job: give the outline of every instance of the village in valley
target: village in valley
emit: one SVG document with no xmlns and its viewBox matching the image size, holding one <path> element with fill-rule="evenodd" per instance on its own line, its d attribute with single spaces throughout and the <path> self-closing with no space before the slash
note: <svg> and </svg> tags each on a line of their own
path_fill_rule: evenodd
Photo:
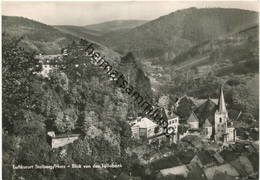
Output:
<svg viewBox="0 0 260 180">
<path fill-rule="evenodd" d="M 132 148 L 127 148 L 130 154 L 136 154 L 142 166 L 146 167 L 145 173 L 149 174 L 155 174 L 158 179 L 168 176 L 176 177 L 180 179 L 201 180 L 215 180 L 226 179 L 231 180 L 239 179 L 246 180 L 258 178 L 258 161 L 259 145 L 258 141 L 251 138 L 246 139 L 238 134 L 234 124 L 234 119 L 229 118 L 229 114 L 227 109 L 224 94 L 224 83 L 219 89 L 218 98 L 199 99 L 185 95 L 177 99 L 173 105 L 169 108 L 169 96 L 164 95 L 159 98 L 154 108 L 158 108 L 167 118 L 168 126 L 174 128 L 174 133 L 170 136 L 165 135 L 162 127 L 158 125 L 155 121 L 142 115 L 135 117 L 128 117 L 128 123 L 131 128 L 132 140 L 134 144 Z M 48 142 L 53 150 L 60 149 L 65 146 L 74 142 L 79 139 L 80 134 L 75 134 L 55 135 L 55 131 L 48 131 Z M 66 48 L 63 53 L 64 54 L 51 56 L 41 55 L 37 56 L 41 61 L 43 68 L 39 75 L 49 79 L 49 73 L 57 68 L 57 61 L 62 61 L 62 57 L 68 56 Z M 194 104 L 191 112 L 185 122 L 178 116 L 176 112 L 181 102 L 188 100 Z M 65 155 L 67 150 L 63 149 L 60 155 Z M 240 118 L 241 114 L 237 114 L 235 121 Z M 96 129 L 93 129 L 92 135 L 95 137 Z M 129 178 L 135 177 L 130 174 Z M 125 178 L 127 175 L 120 175 Z M 55 58 L 56 63 L 52 62 Z"/>
<path fill-rule="evenodd" d="M 219 95 L 219 99 L 195 99 L 191 97 L 185 96 L 179 99 L 171 109 L 165 109 L 165 114 L 167 115 L 169 127 L 175 128 L 175 133 L 171 138 L 161 134 L 157 124 L 145 117 L 139 117 L 135 120 L 130 122 L 133 138 L 143 142 L 148 142 L 149 146 L 155 148 L 156 150 L 143 147 L 143 154 L 139 154 L 144 164 L 151 164 L 154 168 L 160 172 L 158 176 L 176 175 L 185 178 L 205 180 L 234 179 L 241 179 L 256 178 L 257 174 L 258 141 L 243 140 L 237 135 L 236 130 L 233 124 L 233 120 L 229 118 L 226 106 L 222 87 L 220 87 Z M 186 123 L 180 122 L 180 118 L 174 112 L 182 98 L 189 98 L 197 104 L 195 111 L 190 114 Z M 162 96 L 159 100 L 159 104 L 164 107 L 168 107 L 167 100 L 167 96 Z M 136 146 L 136 152 L 140 151 L 141 146 Z M 181 150 L 177 149 L 181 146 Z"/>
<path fill-rule="evenodd" d="M 208 7 L 203 4 L 193 7 L 188 4 L 160 14 L 156 17 L 145 20 L 139 18 L 135 20 L 115 20 L 111 16 L 112 21 L 103 22 L 104 16 L 95 24 L 80 24 L 79 19 L 73 20 L 79 25 L 72 25 L 63 18 L 59 25 L 50 25 L 54 17 L 49 17 L 49 22 L 38 22 L 31 18 L 9 15 L 2 16 L 3 62 L 3 173 L 4 179 L 41 180 L 170 180 L 259 180 L 259 174 L 259 31 L 259 15 L 255 8 L 235 9 L 222 5 L 217 7 L 213 4 Z M 65 7 L 75 13 L 87 10 L 101 12 L 98 6 L 89 6 L 88 2 L 64 3 L 54 3 L 57 11 Z M 160 7 L 151 1 L 155 10 L 137 2 L 133 15 L 145 6 L 152 12 Z M 100 7 L 109 7 L 112 12 L 116 3 L 100 3 Z M 155 120 L 155 113 L 151 114 L 152 110 L 159 113 L 159 121 Z M 6 9 L 18 5 L 6 2 Z M 119 7 L 115 17 L 121 17 Z M 43 8 L 40 4 L 34 3 L 34 7 Z M 105 65 L 99 64 L 102 59 L 106 61 Z M 243 3 L 233 7 L 243 7 Z M 128 2 L 122 7 L 129 6 Z M 167 2 L 174 7 L 174 3 Z M 166 134 L 168 128 L 171 132 Z"/>
</svg>

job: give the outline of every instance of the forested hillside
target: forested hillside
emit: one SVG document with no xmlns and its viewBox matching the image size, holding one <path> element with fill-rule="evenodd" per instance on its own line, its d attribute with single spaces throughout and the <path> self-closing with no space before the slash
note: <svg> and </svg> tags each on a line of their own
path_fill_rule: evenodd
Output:
<svg viewBox="0 0 260 180">
<path fill-rule="evenodd" d="M 63 58 L 62 61 L 54 61 L 57 66 L 56 70 L 52 71 L 49 78 L 44 78 L 37 73 L 41 71 L 41 65 L 34 55 L 24 51 L 23 49 L 17 47 L 19 41 L 6 34 L 3 34 L 3 137 L 4 141 L 3 146 L 3 178 L 8 179 L 22 177 L 29 179 L 69 179 L 79 177 L 89 179 L 110 179 L 113 175 L 121 173 L 123 171 L 127 172 L 132 169 L 132 164 L 136 159 L 127 154 L 125 150 L 131 146 L 130 140 L 131 134 L 130 128 L 126 121 L 129 113 L 138 113 L 139 109 L 133 105 L 127 95 L 120 91 L 115 82 L 109 79 L 103 70 L 90 64 L 89 58 L 85 56 L 86 41 L 75 42 L 67 47 L 69 55 Z M 120 163 L 124 166 L 118 170 L 114 169 L 108 169 L 96 170 L 98 169 L 80 170 L 70 169 L 47 171 L 28 170 L 21 171 L 10 168 L 13 164 L 33 165 L 36 164 L 83 164 L 106 163 L 113 162 Z M 53 150 L 47 142 L 47 131 L 54 131 L 58 134 L 64 134 L 79 133 L 81 138 L 74 143 L 60 149 Z M 120 64 L 121 68 L 126 68 L 124 64 L 135 64 L 135 60 L 133 56 L 129 55 L 123 58 L 121 63 L 121 58 L 118 54 L 111 52 L 103 47 L 96 45 L 94 46 L 109 59 L 116 69 Z M 141 69 L 135 69 L 134 66 L 129 65 L 127 70 L 131 71 L 130 82 L 136 82 L 132 85 L 137 88 L 142 87 L 143 92 L 150 92 L 149 80 L 146 78 Z M 144 83 L 148 86 L 141 86 L 140 83 Z"/>
<path fill-rule="evenodd" d="M 15 37 L 20 38 L 22 37 L 22 39 L 19 43 L 19 47 L 20 46 L 24 48 L 28 51 L 34 51 L 39 53 L 50 54 L 56 54 L 60 53 L 61 48 L 66 47 L 73 40 L 77 40 L 78 38 L 69 34 L 66 34 L 61 32 L 53 27 L 24 17 L 6 16 L 2 16 L 2 27 L 3 27 L 2 31 L 11 35 Z"/>
<path fill-rule="evenodd" d="M 178 54 L 199 43 L 216 38 L 223 35 L 230 33 L 239 28 L 258 22 L 258 17 L 256 12 L 236 9 L 212 8 L 205 8 L 201 9 L 193 8 L 188 8 L 190 9 L 179 10 L 167 15 L 158 18 L 145 24 L 130 30 L 125 33 L 119 34 L 114 34 L 104 37 L 104 43 L 109 46 L 120 52 L 132 51 L 136 54 L 143 57 L 149 58 L 159 57 L 167 55 L 167 60 L 171 60 Z"/>
</svg>

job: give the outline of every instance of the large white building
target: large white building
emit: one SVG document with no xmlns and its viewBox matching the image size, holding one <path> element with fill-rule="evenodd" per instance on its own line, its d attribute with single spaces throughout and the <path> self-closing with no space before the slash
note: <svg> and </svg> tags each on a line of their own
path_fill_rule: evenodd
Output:
<svg viewBox="0 0 260 180">
<path fill-rule="evenodd" d="M 145 117 L 138 117 L 136 120 L 129 123 L 130 124 L 133 138 L 138 139 L 147 139 L 149 143 L 152 142 L 157 139 L 162 139 L 166 138 L 165 134 L 163 134 L 163 128 L 156 123 L 149 119 Z M 173 113 L 170 113 L 166 112 L 168 120 L 168 128 L 172 127 L 174 130 L 174 136 L 169 139 L 173 142 L 177 142 L 178 139 L 177 138 L 179 122 L 179 117 Z"/>
<path fill-rule="evenodd" d="M 158 125 L 149 119 L 145 117 L 144 118 L 138 117 L 135 121 L 131 123 L 132 125 L 131 129 L 133 137 L 137 139 L 144 138 L 148 138 L 155 135 L 156 134 L 156 130 L 155 129 Z"/>
</svg>

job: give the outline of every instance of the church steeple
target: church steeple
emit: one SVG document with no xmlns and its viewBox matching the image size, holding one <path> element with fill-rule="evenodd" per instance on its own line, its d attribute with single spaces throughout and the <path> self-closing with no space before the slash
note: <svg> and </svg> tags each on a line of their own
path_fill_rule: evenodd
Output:
<svg viewBox="0 0 260 180">
<path fill-rule="evenodd" d="M 226 106 L 224 98 L 223 90 L 223 86 L 221 86 L 220 90 L 220 94 L 218 104 L 218 112 L 221 113 L 227 113 Z"/>
</svg>

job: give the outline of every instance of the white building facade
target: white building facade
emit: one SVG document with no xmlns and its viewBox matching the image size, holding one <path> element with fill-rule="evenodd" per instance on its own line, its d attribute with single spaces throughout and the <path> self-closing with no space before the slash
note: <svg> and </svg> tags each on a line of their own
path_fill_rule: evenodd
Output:
<svg viewBox="0 0 260 180">
<path fill-rule="evenodd" d="M 148 143 L 149 142 L 152 142 L 152 139 L 161 138 L 165 136 L 165 138 L 167 137 L 163 134 L 165 130 L 160 126 L 151 120 L 145 117 L 143 118 L 139 117 L 134 121 L 129 123 L 131 127 L 132 135 L 133 138 L 138 139 L 149 139 Z M 178 140 L 178 132 L 179 120 L 178 116 L 174 117 L 170 118 L 172 119 L 168 119 L 168 128 L 172 127 L 174 129 L 174 133 L 173 137 L 170 138 L 171 142 L 175 142 L 175 144 Z"/>
</svg>

